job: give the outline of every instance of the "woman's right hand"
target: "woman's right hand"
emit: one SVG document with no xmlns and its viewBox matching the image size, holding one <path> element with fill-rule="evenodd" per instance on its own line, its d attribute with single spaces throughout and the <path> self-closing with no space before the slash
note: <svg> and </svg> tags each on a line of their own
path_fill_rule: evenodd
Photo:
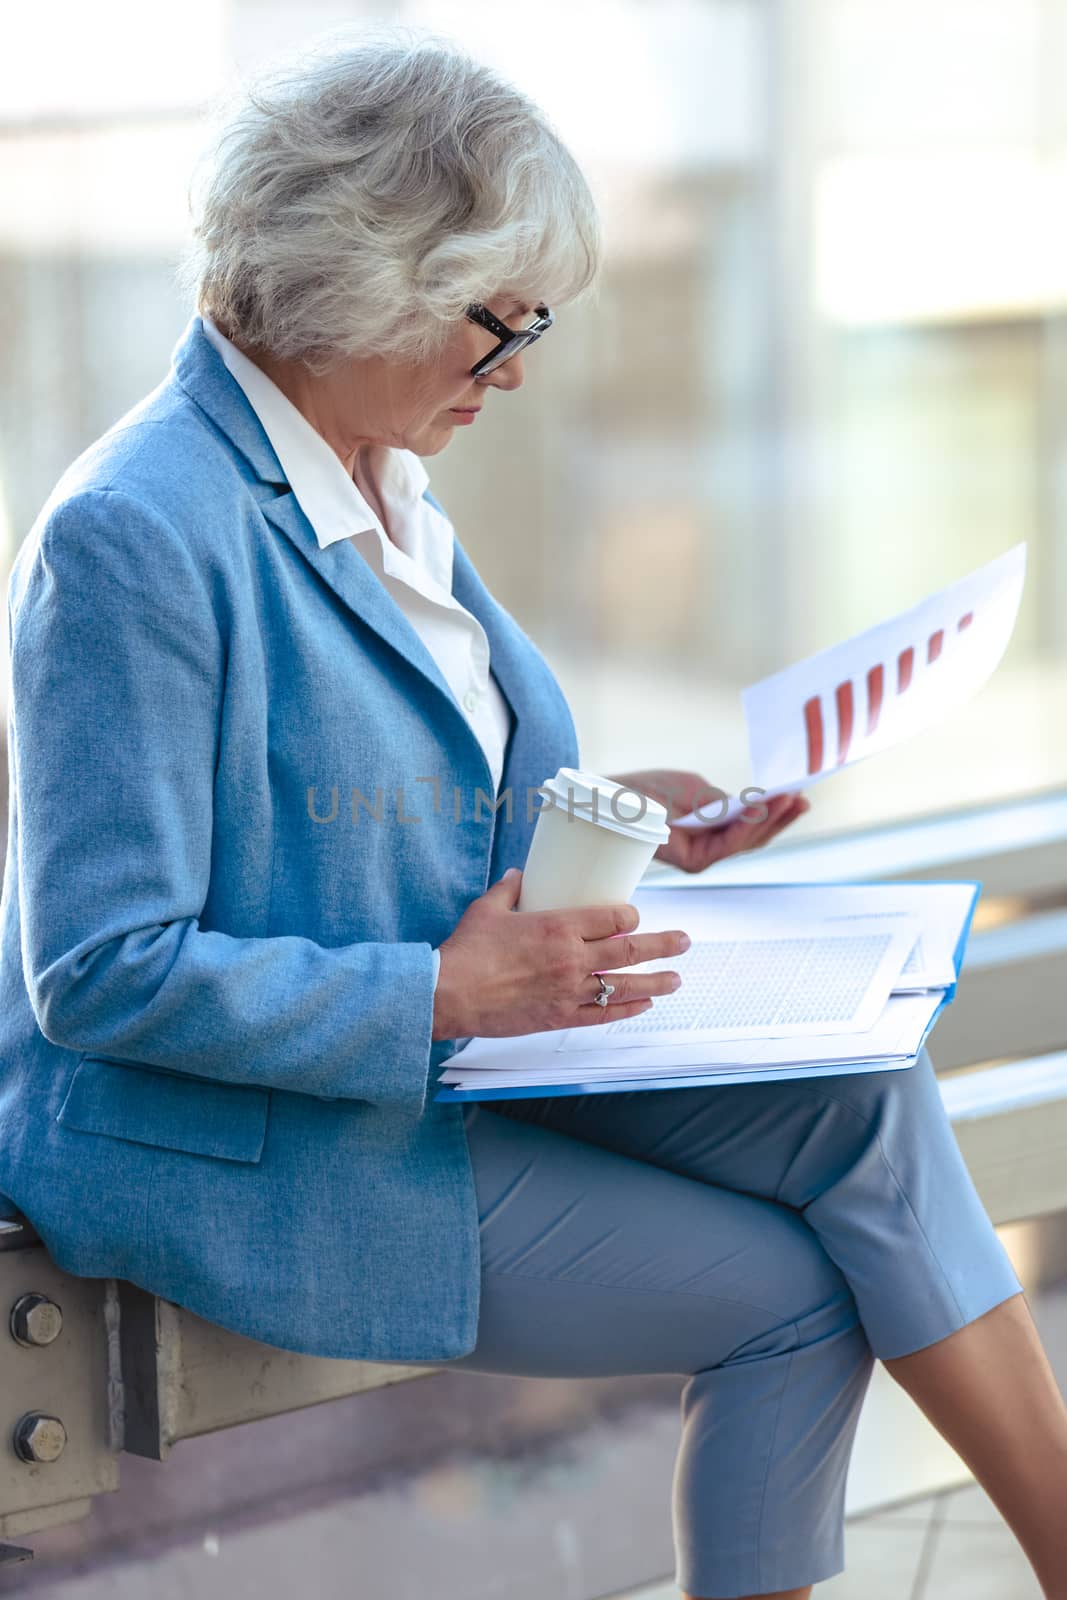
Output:
<svg viewBox="0 0 1067 1600">
<path fill-rule="evenodd" d="M 482 896 L 471 903 L 451 935 L 439 947 L 440 967 L 435 996 L 432 1039 L 511 1036 L 611 1022 L 640 1014 L 652 1005 L 652 997 L 673 991 L 678 974 L 660 971 L 630 975 L 614 970 L 677 954 L 688 948 L 688 937 L 680 930 L 634 935 L 640 917 L 635 905 L 626 903 L 527 913 L 515 912 L 523 874 L 512 868 Z M 615 992 L 603 1008 L 593 1002 L 600 989 L 597 972 L 615 985 Z"/>
</svg>

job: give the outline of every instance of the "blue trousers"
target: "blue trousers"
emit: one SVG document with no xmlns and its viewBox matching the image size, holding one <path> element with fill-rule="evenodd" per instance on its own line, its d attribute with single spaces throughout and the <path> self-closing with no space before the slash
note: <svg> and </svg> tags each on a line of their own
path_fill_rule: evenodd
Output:
<svg viewBox="0 0 1067 1600">
<path fill-rule="evenodd" d="M 681 1394 L 682 1433 L 671 1492 L 677 1583 L 687 1594 L 719 1600 L 792 1588 L 827 1579 L 844 1569 L 844 1498 L 851 1448 L 874 1361 L 908 1354 L 943 1339 L 1023 1289 L 969 1177 L 925 1049 L 910 1069 L 768 1083 L 472 1103 L 463 1109 L 478 1198 L 483 1253 L 477 1348 L 448 1367 L 552 1377 L 666 1373 L 689 1375 Z"/>
</svg>

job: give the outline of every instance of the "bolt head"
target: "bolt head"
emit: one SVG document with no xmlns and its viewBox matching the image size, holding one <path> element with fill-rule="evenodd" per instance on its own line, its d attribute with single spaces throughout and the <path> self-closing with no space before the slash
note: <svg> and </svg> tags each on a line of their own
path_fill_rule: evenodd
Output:
<svg viewBox="0 0 1067 1600">
<path fill-rule="evenodd" d="M 46 1295 L 38 1293 L 29 1293 L 20 1297 L 12 1308 L 9 1324 L 12 1337 L 20 1344 L 26 1346 L 44 1346 L 53 1342 L 62 1329 L 62 1309 Z"/>
<path fill-rule="evenodd" d="M 40 1413 L 29 1413 L 20 1418 L 15 1426 L 13 1440 L 15 1450 L 20 1459 L 28 1462 L 47 1463 L 55 1461 L 61 1454 L 67 1441 L 66 1429 L 59 1418 Z"/>
</svg>

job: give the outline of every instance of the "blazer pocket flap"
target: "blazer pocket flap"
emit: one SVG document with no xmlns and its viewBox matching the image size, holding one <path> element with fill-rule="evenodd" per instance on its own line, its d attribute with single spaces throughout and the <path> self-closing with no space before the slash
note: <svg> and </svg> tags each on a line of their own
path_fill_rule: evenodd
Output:
<svg viewBox="0 0 1067 1600">
<path fill-rule="evenodd" d="M 79 1061 L 57 1119 L 62 1126 L 164 1148 L 236 1161 L 257 1162 L 261 1157 L 267 1121 L 270 1090 L 229 1083 L 88 1055 Z"/>
</svg>

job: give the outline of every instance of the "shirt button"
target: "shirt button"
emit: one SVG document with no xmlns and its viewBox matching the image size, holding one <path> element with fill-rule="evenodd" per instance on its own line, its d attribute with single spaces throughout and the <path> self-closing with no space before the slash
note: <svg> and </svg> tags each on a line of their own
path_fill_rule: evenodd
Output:
<svg viewBox="0 0 1067 1600">
<path fill-rule="evenodd" d="M 478 695 L 473 691 L 468 691 L 464 696 L 463 702 L 464 706 L 467 710 L 472 712 L 476 708 L 478 701 Z"/>
</svg>

